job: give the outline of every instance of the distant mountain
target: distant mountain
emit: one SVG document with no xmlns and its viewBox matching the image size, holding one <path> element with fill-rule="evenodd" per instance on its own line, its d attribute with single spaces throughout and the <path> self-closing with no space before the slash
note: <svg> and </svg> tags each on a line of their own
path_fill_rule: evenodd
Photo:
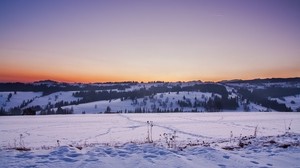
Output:
<svg viewBox="0 0 300 168">
<path fill-rule="evenodd" d="M 292 78 L 273 78 L 259 79 L 243 80 L 240 79 L 230 80 L 221 81 L 220 83 L 275 83 L 292 82 L 300 82 L 300 77 L 296 77 Z"/>
<path fill-rule="evenodd" d="M 58 82 L 53 80 L 42 80 L 33 82 L 35 84 L 58 84 L 62 82 Z"/>
</svg>

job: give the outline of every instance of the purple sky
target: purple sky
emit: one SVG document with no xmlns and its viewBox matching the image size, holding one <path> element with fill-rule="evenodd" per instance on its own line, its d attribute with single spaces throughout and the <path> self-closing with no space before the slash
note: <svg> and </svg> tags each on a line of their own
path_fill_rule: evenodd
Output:
<svg viewBox="0 0 300 168">
<path fill-rule="evenodd" d="M 243 79 L 273 77 L 291 77 L 300 76 L 300 0 L 294 0 L 261 0 L 241 1 L 209 0 L 205 1 L 197 0 L 153 0 L 149 1 L 111 0 L 104 1 L 92 0 L 81 1 L 51 0 L 0 0 L 0 81 L 31 81 L 45 79 L 84 82 L 136 80 L 140 81 L 163 80 L 167 81 L 190 80 L 218 80 L 239 78 Z"/>
</svg>

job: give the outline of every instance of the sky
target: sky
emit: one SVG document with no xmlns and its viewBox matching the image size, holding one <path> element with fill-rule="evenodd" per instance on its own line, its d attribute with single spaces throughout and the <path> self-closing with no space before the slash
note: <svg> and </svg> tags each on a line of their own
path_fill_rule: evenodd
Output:
<svg viewBox="0 0 300 168">
<path fill-rule="evenodd" d="M 212 81 L 235 79 L 269 78 L 276 77 L 300 77 L 300 0 L 254 0 L 248 1 L 230 0 L 92 0 L 0 0 L 0 82 L 29 82 L 48 79 L 67 82 L 88 82 L 151 81 L 161 80 L 166 81 L 189 81 L 193 80 Z"/>
</svg>

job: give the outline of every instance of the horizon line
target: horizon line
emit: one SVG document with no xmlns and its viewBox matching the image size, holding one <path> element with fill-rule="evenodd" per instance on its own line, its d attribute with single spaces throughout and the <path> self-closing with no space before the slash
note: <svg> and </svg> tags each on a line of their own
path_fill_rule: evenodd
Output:
<svg viewBox="0 0 300 168">
<path fill-rule="evenodd" d="M 30 81 L 0 81 L 0 83 L 26 83 L 24 84 L 43 82 L 49 82 L 64 83 L 73 84 L 71 83 L 90 84 L 94 84 L 98 83 L 102 84 L 115 83 L 130 83 L 128 82 L 137 83 L 175 83 L 180 82 L 184 83 L 193 82 L 212 83 L 216 83 L 234 81 L 244 81 L 259 80 L 278 79 L 295 79 L 300 78 L 300 76 L 294 76 L 292 77 L 274 77 L 258 78 L 240 79 L 236 78 L 230 79 L 217 80 L 217 81 L 208 80 L 204 81 L 200 79 L 190 80 L 183 80 L 171 81 L 157 80 L 143 81 L 133 80 L 115 81 L 103 81 L 87 82 L 73 81 L 61 80 L 49 79 L 45 79 Z"/>
</svg>

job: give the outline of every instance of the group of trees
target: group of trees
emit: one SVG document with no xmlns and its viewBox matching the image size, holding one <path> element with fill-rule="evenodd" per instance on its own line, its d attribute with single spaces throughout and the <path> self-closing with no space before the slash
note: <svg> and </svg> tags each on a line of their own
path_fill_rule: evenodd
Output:
<svg viewBox="0 0 300 168">
<path fill-rule="evenodd" d="M 238 97 L 232 97 L 224 85 L 216 83 L 199 83 L 191 85 L 171 84 L 160 81 L 155 82 L 156 84 L 148 88 L 142 83 L 132 82 L 130 81 L 126 83 L 85 84 L 73 85 L 65 83 L 57 85 L 38 84 L 10 83 L 0 83 L 0 91 L 14 91 L 14 95 L 18 91 L 42 91 L 44 95 L 47 94 L 60 91 L 78 91 L 73 93 L 73 96 L 79 99 L 72 101 L 59 101 L 53 104 L 50 103 L 43 108 L 39 106 L 31 107 L 27 107 L 34 99 L 23 101 L 21 105 L 17 107 L 11 108 L 6 111 L 3 107 L 0 110 L 0 115 L 30 115 L 35 114 L 35 111 L 41 111 L 41 114 L 72 114 L 74 109 L 61 108 L 66 106 L 105 100 L 121 99 L 122 101 L 127 100 L 132 100 L 132 106 L 134 106 L 134 110 L 127 110 L 123 112 L 134 112 L 138 113 L 153 112 L 181 112 L 184 108 L 192 109 L 192 111 L 198 111 L 198 109 L 204 109 L 209 112 L 228 110 L 235 110 L 239 106 L 239 101 L 246 111 L 249 111 L 249 103 L 251 102 L 265 107 L 269 109 L 273 109 L 277 111 L 292 111 L 292 109 L 283 104 L 278 103 L 277 101 L 269 98 L 280 98 L 293 95 L 300 94 L 300 88 L 294 87 L 275 87 L 273 86 L 260 89 L 247 89 L 247 87 L 241 87 L 237 89 L 237 93 Z M 205 100 L 196 98 L 189 99 L 183 96 L 183 98 L 175 101 L 170 101 L 168 97 L 163 100 L 163 93 L 169 93 L 172 92 L 195 92 L 210 93 L 213 95 Z M 142 86 L 140 89 L 128 91 L 125 89 L 138 84 Z M 104 112 L 109 113 L 114 112 L 112 108 L 108 106 Z M 11 100 L 13 93 L 9 93 L 6 99 L 7 103 Z M 143 101 L 137 102 L 138 98 L 143 98 Z M 260 80 L 251 82 L 261 82 Z M 296 111 L 300 111 L 299 107 Z M 158 93 L 160 98 L 153 98 L 158 97 Z"/>
<path fill-rule="evenodd" d="M 73 108 L 66 108 L 58 107 L 58 109 L 57 107 L 55 111 L 53 108 L 43 109 L 42 109 L 40 114 L 42 115 L 46 115 L 59 114 L 73 114 L 74 112 Z"/>
<path fill-rule="evenodd" d="M 39 111 L 41 115 L 61 114 L 73 114 L 74 112 L 73 108 L 62 108 L 62 106 L 55 108 L 52 106 L 48 104 L 45 108 L 43 108 L 40 106 L 33 106 L 26 108 L 20 108 L 20 106 L 11 108 L 7 110 L 5 110 L 2 106 L 0 109 L 0 116 L 9 115 L 36 115 L 36 112 Z"/>
<path fill-rule="evenodd" d="M 1 92 L 8 91 L 15 91 L 13 92 L 19 91 L 23 91 L 42 92 L 44 96 L 45 95 L 49 95 L 49 94 L 61 91 L 65 91 L 84 90 L 109 90 L 113 89 L 124 90 L 127 88 L 131 88 L 129 87 L 137 83 L 130 83 L 118 84 L 120 83 L 112 84 L 80 84 L 74 85 L 76 84 L 62 83 L 57 83 L 53 81 L 50 81 L 54 84 L 50 85 L 48 84 L 22 83 L 0 83 L 0 90 Z"/>
<path fill-rule="evenodd" d="M 215 84 L 197 84 L 192 86 L 188 86 L 182 87 L 180 85 L 172 86 L 171 87 L 167 84 L 162 84 L 164 85 L 154 86 L 149 87 L 151 88 L 146 89 L 145 87 L 138 90 L 128 91 L 115 91 L 111 90 L 109 91 L 105 90 L 101 91 L 91 90 L 84 90 L 73 93 L 73 97 L 77 97 L 82 99 L 75 103 L 84 103 L 96 101 L 106 100 L 119 99 L 119 98 L 123 100 L 129 99 L 133 100 L 138 98 L 142 98 L 147 96 L 151 96 L 159 93 L 174 92 L 193 91 L 197 91 L 213 93 L 218 94 L 225 98 L 228 97 L 228 93 L 226 89 L 223 85 Z"/>
<path fill-rule="evenodd" d="M 199 101 L 196 97 L 193 104 L 190 99 L 186 99 L 184 96 L 183 100 L 178 100 L 177 102 L 178 104 L 181 108 L 188 107 L 196 109 L 199 107 L 204 107 L 206 111 L 211 112 L 216 112 L 221 111 L 225 109 L 230 110 L 234 110 L 239 106 L 238 103 L 238 99 L 236 98 L 221 97 L 216 95 L 214 95 L 211 97 L 206 101 Z"/>
<path fill-rule="evenodd" d="M 243 88 L 242 88 L 238 90 L 238 94 L 239 94 L 243 101 L 250 101 L 256 104 L 263 106 L 267 108 L 273 109 L 277 111 L 284 111 L 289 112 L 293 110 L 284 104 L 279 103 L 275 100 L 268 99 L 271 97 L 276 98 L 280 97 L 289 96 L 290 94 L 295 92 L 289 92 L 289 90 L 294 90 L 294 88 L 274 88 L 258 89 L 254 89 L 252 92 L 247 89 Z M 295 89 L 298 90 L 300 89 Z"/>
<path fill-rule="evenodd" d="M 141 107 L 137 107 L 133 109 L 129 109 L 125 108 L 124 110 L 120 110 L 116 111 L 110 108 L 110 106 L 107 106 L 106 111 L 105 109 L 104 113 L 149 113 L 153 112 L 157 113 L 161 113 L 178 112 L 183 112 L 183 108 L 177 108 L 179 107 L 173 108 L 165 108 L 159 107 L 151 108 Z M 191 111 L 193 112 L 199 112 L 196 109 L 194 110 Z"/>
<path fill-rule="evenodd" d="M 40 106 L 34 106 L 26 108 L 23 109 L 18 106 L 19 107 L 14 107 L 7 110 L 5 110 L 2 106 L 0 109 L 0 115 L 3 115 L 1 116 L 6 115 L 36 115 L 36 111 L 40 111 L 41 110 Z"/>
<path fill-rule="evenodd" d="M 14 107 L 7 110 L 5 110 L 2 106 L 0 109 L 0 116 L 11 115 L 22 115 L 23 114 L 23 110 L 19 107 Z"/>
<path fill-rule="evenodd" d="M 123 101 L 128 99 L 133 101 L 132 105 L 136 104 L 138 98 L 145 98 L 149 97 L 150 103 L 154 95 L 161 93 L 172 92 L 177 92 L 177 93 L 185 91 L 187 92 L 198 91 L 211 93 L 216 94 L 222 97 L 215 96 L 206 102 L 193 101 L 194 103 L 187 99 L 180 100 L 176 101 L 180 108 L 179 109 L 173 108 L 167 108 L 166 105 L 169 102 L 162 101 L 158 101 L 158 106 L 154 105 L 156 107 L 152 107 L 149 109 L 143 109 L 147 102 L 145 101 L 140 103 L 144 103 L 145 105 L 139 105 L 142 107 L 135 110 L 135 112 L 162 111 L 179 111 L 183 108 L 188 107 L 194 108 L 203 107 L 209 111 L 221 111 L 224 109 L 237 109 L 238 105 L 237 99 L 233 98 L 228 98 L 229 94 L 227 90 L 223 85 L 215 84 L 197 84 L 190 86 L 181 87 L 180 85 L 171 86 L 165 83 L 161 84 L 163 85 L 153 86 L 147 89 L 144 87 L 138 90 L 128 91 L 98 91 L 92 90 L 84 91 L 80 91 L 73 93 L 74 97 L 82 98 L 70 103 L 67 105 L 86 103 L 96 101 L 109 100 L 116 99 L 120 99 Z"/>
</svg>

